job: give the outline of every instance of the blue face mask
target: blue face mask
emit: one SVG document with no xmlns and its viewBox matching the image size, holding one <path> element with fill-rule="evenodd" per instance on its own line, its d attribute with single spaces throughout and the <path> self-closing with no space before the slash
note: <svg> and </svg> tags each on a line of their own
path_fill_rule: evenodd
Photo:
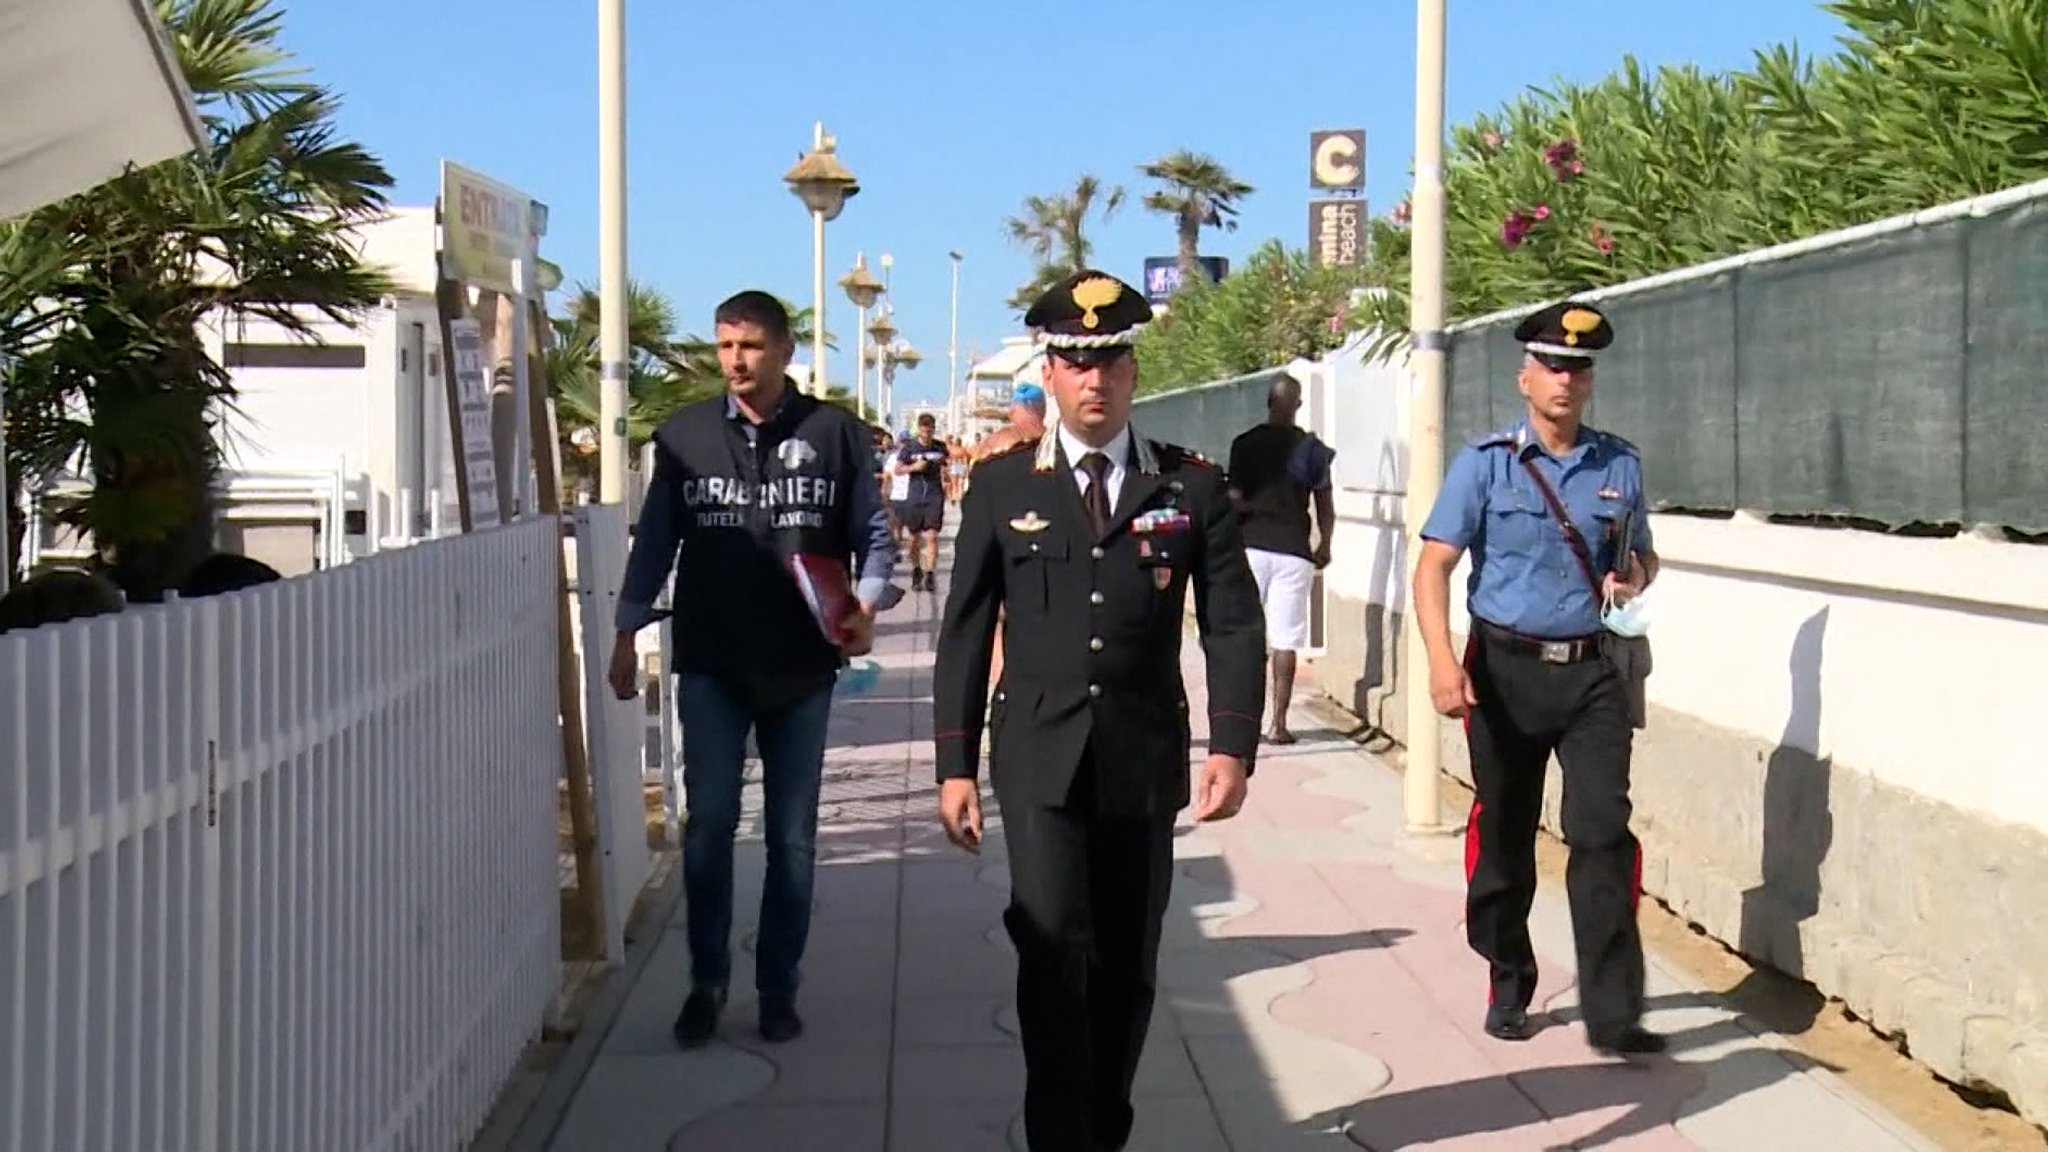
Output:
<svg viewBox="0 0 2048 1152">
<path fill-rule="evenodd" d="M 1607 630 L 1622 637 L 1637 638 L 1645 636 L 1650 628 L 1652 614 L 1646 591 L 1630 599 L 1626 604 L 1617 605 L 1611 598 L 1604 603 L 1600 622 Z"/>
</svg>

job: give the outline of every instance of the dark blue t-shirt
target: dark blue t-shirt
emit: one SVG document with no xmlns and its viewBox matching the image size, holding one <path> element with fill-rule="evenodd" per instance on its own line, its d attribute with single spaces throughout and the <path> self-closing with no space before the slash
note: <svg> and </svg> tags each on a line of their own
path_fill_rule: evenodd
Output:
<svg viewBox="0 0 2048 1152">
<path fill-rule="evenodd" d="M 913 441 L 903 446 L 897 454 L 899 470 L 920 459 L 928 461 L 927 467 L 921 471 L 907 473 L 910 483 L 906 502 L 916 504 L 930 504 L 943 502 L 944 496 L 945 467 L 949 458 L 949 452 L 945 443 L 935 440 L 928 444 Z"/>
</svg>

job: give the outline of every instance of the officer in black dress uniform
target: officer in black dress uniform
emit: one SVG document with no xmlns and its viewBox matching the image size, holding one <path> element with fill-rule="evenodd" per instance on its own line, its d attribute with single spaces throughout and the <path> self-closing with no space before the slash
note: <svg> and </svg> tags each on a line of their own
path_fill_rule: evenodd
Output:
<svg viewBox="0 0 2048 1152">
<path fill-rule="evenodd" d="M 1193 802 L 1195 820 L 1225 820 L 1243 804 L 1261 729 L 1265 646 L 1262 609 L 1220 470 L 1191 450 L 1144 438 L 1128 424 L 1137 371 L 1131 345 L 1151 313 L 1143 294 L 1112 276 L 1084 269 L 1051 288 L 1025 316 L 1047 345 L 1046 379 L 1060 413 L 1054 428 L 976 466 L 965 498 L 935 670 L 935 725 L 941 816 L 953 841 L 972 851 L 981 841 L 978 763 L 986 707 L 993 785 L 1009 848 L 1012 895 L 1003 920 L 1019 957 L 1017 1001 L 1026 1065 L 1025 1128 L 1033 1152 L 1086 1152 L 1124 1147 L 1132 1127 L 1131 1088 L 1153 1008 L 1160 929 L 1171 887 L 1176 814 Z M 1180 667 L 1186 597 L 1192 587 L 1207 669 L 1210 745 L 1192 790 L 1190 719 Z M 1004 674 L 991 701 L 987 673 L 1000 620 L 1004 641 Z"/>
</svg>

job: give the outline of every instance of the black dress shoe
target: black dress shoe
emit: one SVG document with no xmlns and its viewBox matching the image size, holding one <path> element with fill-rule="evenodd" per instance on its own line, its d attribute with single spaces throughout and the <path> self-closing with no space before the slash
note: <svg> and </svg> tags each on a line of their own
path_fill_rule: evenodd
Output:
<svg viewBox="0 0 2048 1152">
<path fill-rule="evenodd" d="M 1525 1041 L 1534 1036 L 1537 1030 L 1525 1009 L 1507 1005 L 1495 1005 L 1488 1008 L 1483 1028 L 1486 1034 L 1497 1039 L 1508 1041 Z"/>
<path fill-rule="evenodd" d="M 800 1036 L 803 1030 L 803 1022 L 790 1001 L 764 1001 L 760 1009 L 759 1028 L 762 1039 L 770 1043 L 782 1043 L 790 1041 Z"/>
<path fill-rule="evenodd" d="M 716 1035 L 719 1017 L 725 1003 L 725 992 L 721 989 L 696 989 L 690 993 L 672 1027 L 672 1034 L 677 1044 L 686 1049 L 701 1047 Z"/>
<path fill-rule="evenodd" d="M 1611 1056 L 1631 1056 L 1660 1054 L 1668 1049 L 1667 1037 L 1649 1031 L 1638 1025 L 1632 1025 L 1614 1032 L 1588 1036 L 1592 1047 L 1601 1054 Z"/>
</svg>

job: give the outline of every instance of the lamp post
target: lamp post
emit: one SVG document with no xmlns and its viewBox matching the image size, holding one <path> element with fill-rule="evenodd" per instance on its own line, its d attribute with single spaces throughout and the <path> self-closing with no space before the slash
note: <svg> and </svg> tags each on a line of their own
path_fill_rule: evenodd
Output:
<svg viewBox="0 0 2048 1152">
<path fill-rule="evenodd" d="M 1413 370 L 1404 515 L 1406 565 L 1411 574 L 1422 550 L 1420 530 L 1440 490 L 1444 466 L 1443 422 L 1446 337 L 1443 331 L 1446 203 L 1442 169 L 1446 39 L 1445 0 L 1417 0 L 1417 49 L 1414 183 L 1411 224 L 1412 262 L 1410 363 Z M 1441 831 L 1438 779 L 1440 772 L 1440 725 L 1430 693 L 1427 652 L 1419 627 L 1411 576 L 1404 629 L 1407 748 L 1403 787 L 1406 824 L 1411 834 Z"/>
<path fill-rule="evenodd" d="M 887 388 L 881 371 L 883 358 L 881 351 L 891 345 L 899 331 L 891 320 L 891 308 L 885 304 L 868 325 L 868 335 L 872 343 L 863 354 L 863 358 L 877 367 L 877 402 L 883 417 L 882 421 L 893 433 L 895 416 L 892 391 Z"/>
<path fill-rule="evenodd" d="M 956 249 L 948 252 L 951 263 L 951 313 L 948 352 L 949 369 L 947 422 L 949 434 L 964 439 L 963 420 L 960 415 L 958 391 L 959 376 L 958 357 L 959 283 L 963 254 Z"/>
<path fill-rule="evenodd" d="M 628 456 L 629 360 L 626 177 L 625 21 L 623 0 L 599 0 L 599 252 L 600 338 L 599 500 L 605 504 L 624 503 Z"/>
<path fill-rule="evenodd" d="M 891 421 L 895 420 L 895 407 L 893 401 L 893 387 L 895 372 L 898 365 L 913 370 L 922 362 L 923 357 L 906 341 L 886 341 L 877 336 L 877 341 L 871 351 L 879 367 L 880 387 L 885 399 Z M 890 324 L 886 330 L 893 336 L 897 330 Z"/>
<path fill-rule="evenodd" d="M 858 353 L 866 347 L 868 327 L 868 312 L 879 300 L 883 286 L 866 268 L 864 253 L 858 253 L 854 268 L 839 282 L 849 299 L 857 307 L 859 319 L 856 340 L 856 410 L 864 420 L 869 419 L 866 385 L 866 356 Z"/>
<path fill-rule="evenodd" d="M 810 212 L 813 225 L 813 360 L 811 394 L 822 397 L 826 392 L 826 293 L 825 224 L 838 217 L 846 202 L 861 190 L 852 172 L 841 163 L 836 154 L 836 139 L 826 134 L 822 121 L 814 124 L 813 146 L 782 178 Z"/>
</svg>

